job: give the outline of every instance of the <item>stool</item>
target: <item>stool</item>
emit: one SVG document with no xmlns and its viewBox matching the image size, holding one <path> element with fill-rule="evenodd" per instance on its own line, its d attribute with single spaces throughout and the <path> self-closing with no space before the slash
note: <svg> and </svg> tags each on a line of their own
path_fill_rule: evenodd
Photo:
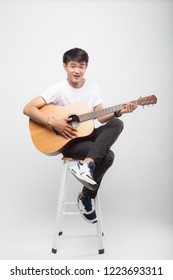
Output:
<svg viewBox="0 0 173 280">
<path fill-rule="evenodd" d="M 65 211 L 65 206 L 68 205 L 77 205 L 77 203 L 72 201 L 67 201 L 67 186 L 68 188 L 67 180 L 68 176 L 69 166 L 72 162 L 74 164 L 76 160 L 71 158 L 64 157 L 63 159 L 62 157 L 63 163 L 62 173 L 61 177 L 59 193 L 58 205 L 57 209 L 56 220 L 55 232 L 53 242 L 52 253 L 56 254 L 57 252 L 59 238 L 57 238 L 63 234 L 63 219 L 64 215 L 79 214 L 80 214 L 80 211 L 76 212 L 69 212 Z M 99 254 L 103 254 L 104 252 L 102 238 L 103 234 L 102 230 L 101 215 L 99 192 L 98 191 L 96 198 L 94 199 L 94 203 L 98 221 L 97 220 L 96 226 L 97 230 L 98 246 L 98 252 Z"/>
</svg>

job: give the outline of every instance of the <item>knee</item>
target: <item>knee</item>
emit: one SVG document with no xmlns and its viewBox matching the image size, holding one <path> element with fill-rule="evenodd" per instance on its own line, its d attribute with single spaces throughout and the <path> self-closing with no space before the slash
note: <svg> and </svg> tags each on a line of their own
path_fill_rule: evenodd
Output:
<svg viewBox="0 0 173 280">
<path fill-rule="evenodd" d="M 112 118 L 109 122 L 110 125 L 115 127 L 117 131 L 118 129 L 119 131 L 120 132 L 123 130 L 124 126 L 124 125 L 123 121 L 118 118 Z"/>
<path fill-rule="evenodd" d="M 123 130 L 124 126 L 124 125 L 123 121 L 117 118 L 114 118 L 114 119 L 116 123 L 117 128 L 118 127 L 120 132 Z"/>
<path fill-rule="evenodd" d="M 113 164 L 115 156 L 114 152 L 111 150 L 109 150 L 106 155 L 106 161 L 109 162 L 110 167 L 112 164 Z"/>
</svg>

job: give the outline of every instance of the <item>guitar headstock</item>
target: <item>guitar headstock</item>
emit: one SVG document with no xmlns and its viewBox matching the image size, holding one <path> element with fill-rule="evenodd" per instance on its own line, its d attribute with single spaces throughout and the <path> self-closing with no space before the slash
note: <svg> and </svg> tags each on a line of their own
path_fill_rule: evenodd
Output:
<svg viewBox="0 0 173 280">
<path fill-rule="evenodd" d="M 151 96 L 147 96 L 142 98 L 142 97 L 137 100 L 137 104 L 141 106 L 145 106 L 148 105 L 153 104 L 153 105 L 157 103 L 157 97 L 154 95 L 149 95 Z"/>
</svg>

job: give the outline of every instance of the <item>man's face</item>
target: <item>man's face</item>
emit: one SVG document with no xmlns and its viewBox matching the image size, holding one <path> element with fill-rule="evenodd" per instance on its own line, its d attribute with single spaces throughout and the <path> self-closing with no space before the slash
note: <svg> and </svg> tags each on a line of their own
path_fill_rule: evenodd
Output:
<svg viewBox="0 0 173 280">
<path fill-rule="evenodd" d="M 67 78 L 70 84 L 77 87 L 82 85 L 83 83 L 83 77 L 87 68 L 87 66 L 86 62 L 83 61 L 83 62 L 70 61 L 66 64 L 64 64 L 64 69 L 66 70 L 67 74 Z"/>
</svg>

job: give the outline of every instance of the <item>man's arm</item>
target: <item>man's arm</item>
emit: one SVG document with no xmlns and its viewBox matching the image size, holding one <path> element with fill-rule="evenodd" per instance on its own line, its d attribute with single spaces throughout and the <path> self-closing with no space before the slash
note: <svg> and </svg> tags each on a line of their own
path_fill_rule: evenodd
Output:
<svg viewBox="0 0 173 280">
<path fill-rule="evenodd" d="M 120 112 L 121 115 L 127 113 L 133 112 L 137 107 L 137 105 L 133 103 L 128 103 L 124 104 L 124 107 Z M 108 121 L 112 118 L 116 116 L 115 115 L 114 113 L 110 113 L 110 114 L 99 117 L 97 119 L 99 122 L 104 123 Z M 95 111 L 103 110 L 104 109 L 102 104 L 99 105 L 94 108 L 94 112 Z"/>
<path fill-rule="evenodd" d="M 48 124 L 48 120 L 49 118 L 46 114 L 42 113 L 39 109 L 46 105 L 46 103 L 44 99 L 40 96 L 38 96 L 32 100 L 27 104 L 26 105 L 23 110 L 23 113 L 29 117 L 30 118 L 39 123 L 44 124 Z"/>
<path fill-rule="evenodd" d="M 33 120 L 37 122 L 45 125 L 49 125 L 52 127 L 61 134 L 64 138 L 68 139 L 78 135 L 76 135 L 77 129 L 73 128 L 68 122 L 72 119 L 68 118 L 62 119 L 55 119 L 54 117 L 50 116 L 48 116 L 39 110 L 41 108 L 46 105 L 46 102 L 40 95 L 29 102 L 24 108 L 23 113 Z"/>
</svg>

